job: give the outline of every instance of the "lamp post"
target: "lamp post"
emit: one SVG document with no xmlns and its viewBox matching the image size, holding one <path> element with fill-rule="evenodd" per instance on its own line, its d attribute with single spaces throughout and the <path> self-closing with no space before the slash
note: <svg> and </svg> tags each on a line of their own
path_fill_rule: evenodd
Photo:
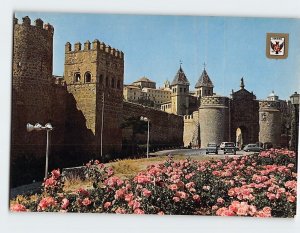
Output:
<svg viewBox="0 0 300 233">
<path fill-rule="evenodd" d="M 146 117 L 142 116 L 141 115 L 140 120 L 143 121 L 147 122 L 148 126 L 148 128 L 147 132 L 148 130 L 147 135 L 147 158 L 149 158 L 149 143 L 150 129 L 150 125 L 149 124 L 150 120 Z"/>
<path fill-rule="evenodd" d="M 293 107 L 292 115 L 291 130 L 291 150 L 294 150 L 296 154 L 296 167 L 297 169 L 298 159 L 298 142 L 299 124 L 299 104 L 300 94 L 299 94 L 296 92 L 294 92 L 294 94 L 290 96 L 291 103 Z"/>
<path fill-rule="evenodd" d="M 50 131 L 54 130 L 53 129 L 52 125 L 49 123 L 48 123 L 44 126 L 40 125 L 42 124 L 37 123 L 34 125 L 27 123 L 26 128 L 28 132 L 35 131 L 33 130 L 37 131 L 46 130 L 47 134 L 46 152 L 45 172 L 45 177 L 44 177 L 46 180 L 48 173 L 48 163 L 49 153 L 50 135 Z"/>
<path fill-rule="evenodd" d="M 101 149 L 101 158 L 103 155 L 103 136 L 104 120 L 104 115 L 105 99 L 105 95 L 103 91 L 102 98 L 102 103 L 101 118 L 101 128 L 100 139 L 101 143 L 100 141 Z"/>
<path fill-rule="evenodd" d="M 289 146 L 289 132 L 290 124 L 288 123 L 285 124 L 286 132 L 286 146 L 289 150 L 290 149 Z"/>
</svg>

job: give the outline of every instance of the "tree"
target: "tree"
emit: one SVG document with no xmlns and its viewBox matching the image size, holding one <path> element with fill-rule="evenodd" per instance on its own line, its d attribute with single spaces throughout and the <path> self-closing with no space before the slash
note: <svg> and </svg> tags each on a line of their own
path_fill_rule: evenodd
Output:
<svg viewBox="0 0 300 233">
<path fill-rule="evenodd" d="M 128 128 L 132 129 L 131 142 L 130 141 L 131 147 L 131 153 L 133 154 L 135 153 L 135 149 L 138 144 L 136 140 L 136 135 L 139 134 L 144 134 L 147 130 L 148 129 L 147 122 L 143 121 L 140 120 L 140 117 L 130 117 L 125 119 L 121 125 L 122 130 L 123 129 Z"/>
</svg>

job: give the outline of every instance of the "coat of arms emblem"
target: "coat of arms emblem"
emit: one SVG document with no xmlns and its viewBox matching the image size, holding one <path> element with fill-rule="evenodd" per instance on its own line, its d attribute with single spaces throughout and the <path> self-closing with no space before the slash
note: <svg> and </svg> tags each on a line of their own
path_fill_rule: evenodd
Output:
<svg viewBox="0 0 300 233">
<path fill-rule="evenodd" d="M 288 54 L 288 34 L 286 34 L 280 33 L 282 34 L 276 33 L 267 33 L 267 43 L 266 47 L 267 49 L 266 54 L 268 58 L 272 58 L 279 59 L 286 58 Z"/>
</svg>

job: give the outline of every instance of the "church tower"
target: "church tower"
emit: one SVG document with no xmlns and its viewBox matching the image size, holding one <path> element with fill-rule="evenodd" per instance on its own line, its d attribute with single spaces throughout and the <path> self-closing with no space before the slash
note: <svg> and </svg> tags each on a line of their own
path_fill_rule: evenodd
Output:
<svg viewBox="0 0 300 233">
<path fill-rule="evenodd" d="M 171 95 L 172 113 L 179 115 L 186 115 L 188 114 L 189 104 L 189 86 L 190 84 L 180 64 L 180 67 L 172 82 L 170 86 L 172 91 Z"/>
<path fill-rule="evenodd" d="M 208 96 L 212 96 L 213 94 L 213 84 L 204 67 L 204 69 L 198 81 L 195 86 L 196 92 L 196 96 L 202 98 L 200 97 Z"/>
</svg>

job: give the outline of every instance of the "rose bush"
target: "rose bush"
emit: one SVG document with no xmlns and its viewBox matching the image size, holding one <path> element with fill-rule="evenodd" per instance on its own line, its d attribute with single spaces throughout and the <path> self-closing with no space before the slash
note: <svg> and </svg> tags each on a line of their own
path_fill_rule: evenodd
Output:
<svg viewBox="0 0 300 233">
<path fill-rule="evenodd" d="M 257 154 L 198 162 L 188 159 L 180 161 L 169 159 L 162 163 L 150 165 L 146 170 L 139 173 L 133 178 L 124 180 L 114 175 L 112 168 L 108 167 L 96 160 L 88 163 L 85 170 L 86 178 L 93 181 L 93 188 L 88 190 L 81 188 L 75 192 L 68 193 L 63 190 L 64 182 L 59 170 L 54 170 L 48 178 L 43 182 L 43 193 L 34 199 L 25 198 L 15 200 L 16 204 L 11 205 L 11 211 L 43 211 L 66 212 L 89 212 L 131 214 L 165 214 L 236 216 L 271 217 L 292 217 L 296 214 L 297 176 L 295 164 L 296 157 L 294 152 L 285 150 L 276 150 L 272 149 Z"/>
</svg>

